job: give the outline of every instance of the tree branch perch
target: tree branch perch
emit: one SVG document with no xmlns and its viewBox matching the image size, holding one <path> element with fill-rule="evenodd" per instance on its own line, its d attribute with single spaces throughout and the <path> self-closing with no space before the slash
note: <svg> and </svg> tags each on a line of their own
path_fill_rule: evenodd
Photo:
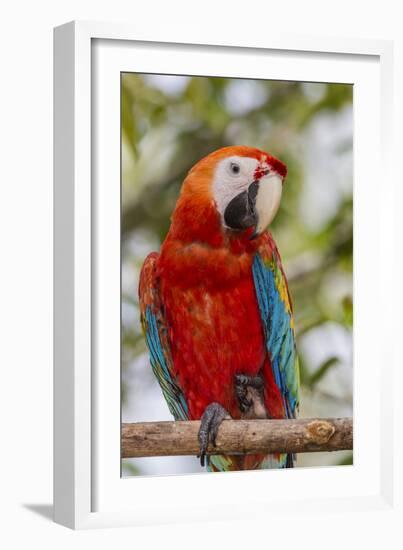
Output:
<svg viewBox="0 0 403 550">
<path fill-rule="evenodd" d="M 293 453 L 348 450 L 353 449 L 353 423 L 351 418 L 329 418 L 325 419 L 258 420 L 224 420 L 219 429 L 216 443 L 217 447 L 209 447 L 208 454 L 248 454 L 271 453 Z M 201 421 L 179 421 L 171 422 L 122 423 L 122 458 L 162 456 L 197 455 L 199 452 L 198 433 Z"/>
</svg>

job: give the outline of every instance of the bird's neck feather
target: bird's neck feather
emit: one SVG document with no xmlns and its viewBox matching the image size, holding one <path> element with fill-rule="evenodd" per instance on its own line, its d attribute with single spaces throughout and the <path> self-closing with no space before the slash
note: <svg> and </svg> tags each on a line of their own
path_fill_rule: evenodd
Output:
<svg viewBox="0 0 403 550">
<path fill-rule="evenodd" d="M 220 247 L 224 245 L 225 240 L 225 236 L 222 230 L 222 226 L 220 216 L 215 206 L 213 199 L 209 199 L 201 200 L 196 198 L 181 196 L 173 213 L 171 227 L 169 232 L 171 237 L 184 243 L 200 242 L 213 247 Z"/>
<path fill-rule="evenodd" d="M 201 196 L 196 193 L 191 193 L 184 191 L 181 195 L 178 200 L 176 207 L 172 216 L 171 225 L 168 236 L 169 240 L 179 241 L 186 245 L 197 242 L 212 248 L 225 248 L 235 254 L 254 253 L 259 245 L 259 239 L 250 240 L 250 237 L 253 232 L 253 228 L 240 232 L 236 232 L 224 229 L 221 216 L 216 207 L 213 197 L 209 194 L 205 194 Z"/>
</svg>

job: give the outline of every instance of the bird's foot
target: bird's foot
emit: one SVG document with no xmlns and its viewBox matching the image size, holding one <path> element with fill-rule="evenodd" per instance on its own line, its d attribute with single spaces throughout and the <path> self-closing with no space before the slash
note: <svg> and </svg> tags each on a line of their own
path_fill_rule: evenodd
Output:
<svg viewBox="0 0 403 550">
<path fill-rule="evenodd" d="M 243 418 L 266 418 L 267 416 L 266 410 L 264 404 L 263 392 L 264 384 L 262 377 L 260 375 L 254 376 L 240 374 L 235 376 L 235 391 Z"/>
<path fill-rule="evenodd" d="M 216 439 L 219 427 L 225 417 L 229 417 L 228 412 L 218 402 L 214 402 L 207 406 L 201 418 L 201 423 L 198 435 L 200 450 L 200 463 L 203 468 L 205 464 L 205 458 L 207 458 L 206 463 L 208 464 L 209 459 L 206 454 L 209 443 L 216 447 Z"/>
<path fill-rule="evenodd" d="M 260 375 L 251 376 L 240 374 L 235 376 L 235 392 L 238 399 L 239 405 L 242 412 L 246 412 L 252 406 L 253 402 L 250 393 L 250 388 L 251 388 L 259 392 L 263 391 L 263 381 Z"/>
</svg>

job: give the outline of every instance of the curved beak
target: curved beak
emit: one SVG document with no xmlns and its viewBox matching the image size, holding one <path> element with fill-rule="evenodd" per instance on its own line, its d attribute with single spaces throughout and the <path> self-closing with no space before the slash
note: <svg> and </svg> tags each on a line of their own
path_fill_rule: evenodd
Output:
<svg viewBox="0 0 403 550">
<path fill-rule="evenodd" d="M 249 185 L 248 189 L 235 196 L 228 204 L 224 212 L 224 220 L 227 227 L 237 230 L 244 230 L 257 225 L 256 199 L 259 184 L 258 181 L 254 181 Z"/>
<path fill-rule="evenodd" d="M 256 227 L 256 233 L 260 233 L 265 230 L 271 223 L 276 215 L 280 205 L 282 193 L 282 187 L 283 179 L 277 173 L 270 173 L 259 180 L 259 190 L 256 199 L 256 203 L 255 207 L 258 220 Z"/>
<path fill-rule="evenodd" d="M 236 196 L 229 202 L 224 212 L 224 220 L 227 227 L 237 230 L 243 230 L 254 227 L 254 232 L 250 238 L 253 239 L 260 233 L 265 230 L 274 218 L 278 210 L 280 204 L 282 189 L 282 179 L 279 175 L 270 173 L 252 182 L 247 189 Z"/>
</svg>

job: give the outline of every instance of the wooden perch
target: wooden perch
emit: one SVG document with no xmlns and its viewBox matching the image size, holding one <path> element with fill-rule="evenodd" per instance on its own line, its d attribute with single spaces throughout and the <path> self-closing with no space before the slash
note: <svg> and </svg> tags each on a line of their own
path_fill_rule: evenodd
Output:
<svg viewBox="0 0 403 550">
<path fill-rule="evenodd" d="M 353 446 L 353 424 L 351 418 L 332 418 L 326 419 L 262 420 L 224 420 L 219 429 L 216 443 L 217 447 L 209 447 L 208 454 L 294 453 L 328 451 L 351 450 Z M 128 423 L 122 425 L 122 458 L 162 456 L 195 455 L 199 454 L 198 433 L 201 421 L 177 421 L 171 422 Z"/>
</svg>

